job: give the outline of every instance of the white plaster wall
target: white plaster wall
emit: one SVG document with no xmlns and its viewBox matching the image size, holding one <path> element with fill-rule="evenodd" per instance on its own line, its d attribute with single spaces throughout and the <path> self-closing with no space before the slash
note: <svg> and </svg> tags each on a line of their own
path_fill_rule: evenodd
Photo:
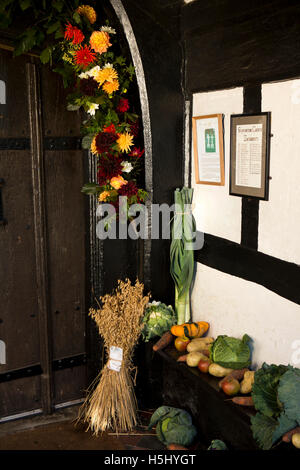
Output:
<svg viewBox="0 0 300 470">
<path fill-rule="evenodd" d="M 271 131 L 274 135 L 271 139 L 270 172 L 272 179 L 270 183 L 269 201 L 260 201 L 258 248 L 262 252 L 284 260 L 300 264 L 300 79 L 267 84 L 262 86 L 262 111 L 271 111 Z"/>
<path fill-rule="evenodd" d="M 241 198 L 229 195 L 229 172 L 230 150 L 230 114 L 243 113 L 243 87 L 203 93 L 198 93 L 193 95 L 193 116 L 221 113 L 224 113 L 224 144 L 225 166 L 225 186 L 204 185 L 195 183 L 194 156 L 192 152 L 192 186 L 194 189 L 194 200 L 195 205 L 194 214 L 197 225 L 197 230 L 208 233 L 240 243 L 241 233 Z"/>
<path fill-rule="evenodd" d="M 195 283 L 192 296 L 192 309 L 194 321 L 204 320 L 210 322 L 211 326 L 208 335 L 215 337 L 221 334 L 225 334 L 229 336 L 240 337 L 246 332 L 254 341 L 253 366 L 258 368 L 263 362 L 279 364 L 291 364 L 300 367 L 300 306 L 281 297 L 269 290 L 259 285 L 221 272 L 198 263 Z"/>
</svg>

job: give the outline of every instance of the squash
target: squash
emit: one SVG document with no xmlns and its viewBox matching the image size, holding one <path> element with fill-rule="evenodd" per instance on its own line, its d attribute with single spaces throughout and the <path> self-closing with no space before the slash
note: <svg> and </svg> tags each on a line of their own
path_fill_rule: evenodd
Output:
<svg viewBox="0 0 300 470">
<path fill-rule="evenodd" d="M 175 325 L 171 327 L 171 333 L 175 336 L 185 336 L 189 338 L 197 338 L 202 336 L 208 331 L 209 327 L 209 323 L 204 321 L 202 321 L 195 323 L 197 322 L 186 323 L 179 325 Z"/>
<path fill-rule="evenodd" d="M 209 374 L 210 374 L 216 377 L 224 377 L 231 373 L 233 370 L 233 369 L 221 367 L 219 364 L 213 363 L 209 366 Z"/>
</svg>

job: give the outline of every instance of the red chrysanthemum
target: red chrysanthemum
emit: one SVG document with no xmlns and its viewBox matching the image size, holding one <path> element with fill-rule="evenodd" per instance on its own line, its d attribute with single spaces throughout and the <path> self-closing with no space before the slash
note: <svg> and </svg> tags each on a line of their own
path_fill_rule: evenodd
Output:
<svg viewBox="0 0 300 470">
<path fill-rule="evenodd" d="M 138 191 L 138 189 L 136 185 L 133 181 L 128 181 L 127 185 L 122 186 L 118 191 L 120 196 L 126 196 L 128 197 L 136 195 Z"/>
<path fill-rule="evenodd" d="M 108 133 L 116 133 L 116 130 L 114 124 L 110 124 L 110 125 L 104 128 L 103 127 L 103 132 Z"/>
<path fill-rule="evenodd" d="M 92 52 L 90 47 L 88 46 L 81 47 L 79 50 L 75 52 L 75 60 L 76 64 L 81 66 L 85 69 L 86 68 L 92 63 L 94 62 L 96 58 L 96 53 Z"/>
<path fill-rule="evenodd" d="M 137 120 L 136 122 L 132 122 L 130 125 L 130 134 L 131 134 L 136 138 L 138 136 L 139 132 L 139 123 Z"/>
<path fill-rule="evenodd" d="M 129 156 L 137 158 L 141 158 L 144 153 L 144 148 L 142 151 L 140 148 L 134 147 L 132 151 L 131 152 L 130 154 L 129 152 Z"/>
<path fill-rule="evenodd" d="M 124 98 L 121 98 L 117 107 L 117 112 L 122 113 L 126 112 L 129 108 L 129 103 L 128 99 Z"/>
<path fill-rule="evenodd" d="M 68 40 L 72 40 L 72 43 L 75 44 L 79 44 L 83 41 L 85 37 L 81 30 L 78 28 L 68 23 L 66 26 L 64 38 Z"/>
<path fill-rule="evenodd" d="M 118 137 L 116 133 L 110 132 L 101 132 L 99 133 L 98 133 L 95 139 L 95 144 L 98 154 L 100 154 L 108 152 L 111 150 L 111 146 L 115 143 Z"/>
<path fill-rule="evenodd" d="M 122 158 L 113 156 L 115 155 L 108 154 L 106 157 L 101 158 L 98 168 L 97 176 L 98 184 L 101 186 L 106 184 L 112 179 L 110 178 L 116 177 L 120 175 L 122 171 Z"/>
<path fill-rule="evenodd" d="M 92 96 L 94 95 L 97 88 L 98 88 L 98 84 L 92 77 L 88 77 L 90 78 L 80 80 L 80 89 L 81 93 L 87 96 Z"/>
</svg>

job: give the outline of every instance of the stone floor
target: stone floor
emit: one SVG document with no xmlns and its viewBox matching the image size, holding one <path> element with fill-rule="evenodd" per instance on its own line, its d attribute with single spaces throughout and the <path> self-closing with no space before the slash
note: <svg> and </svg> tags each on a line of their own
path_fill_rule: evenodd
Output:
<svg viewBox="0 0 300 470">
<path fill-rule="evenodd" d="M 147 425 L 151 412 L 140 412 L 140 419 L 141 425 L 135 429 L 133 433 L 127 434 L 122 434 L 117 436 L 111 433 L 105 433 L 98 437 L 93 436 L 91 432 L 86 430 L 86 426 L 82 424 L 75 424 L 78 410 L 75 406 L 55 413 L 47 418 L 41 416 L 29 419 L 18 420 L 0 425 L 0 450 L 144 450 L 165 449 L 165 446 L 156 439 L 155 431 L 147 431 Z"/>
</svg>

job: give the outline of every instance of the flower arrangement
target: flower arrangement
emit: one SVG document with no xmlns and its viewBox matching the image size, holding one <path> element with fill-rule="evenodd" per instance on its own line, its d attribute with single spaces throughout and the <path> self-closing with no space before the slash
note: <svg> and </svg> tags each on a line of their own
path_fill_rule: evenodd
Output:
<svg viewBox="0 0 300 470">
<path fill-rule="evenodd" d="M 134 79 L 135 73 L 133 65 L 128 63 L 124 56 L 117 53 L 120 48 L 115 29 L 110 26 L 108 22 L 99 23 L 96 11 L 90 4 L 80 4 L 80 0 L 69 2 L 58 0 L 51 2 L 37 2 L 33 0 L 11 0 L 0 5 L 0 28 L 8 28 L 22 14 L 26 15 L 28 26 L 16 37 L 14 55 L 18 55 L 36 48 L 42 49 L 40 57 L 42 63 L 50 63 L 54 70 L 62 75 L 64 86 L 70 89 L 67 108 L 71 111 L 83 110 L 82 134 L 83 132 L 82 148 L 90 150 L 97 161 L 97 181 L 85 184 L 82 193 L 95 195 L 100 203 L 109 202 L 118 210 L 118 196 L 127 196 L 127 208 L 134 203 L 144 202 L 147 197 L 146 191 L 140 187 L 138 180 L 143 164 L 142 159 L 144 151 L 141 147 L 142 140 L 139 130 L 139 117 L 134 112 L 132 100 L 128 96 L 128 91 Z M 96 0 L 90 0 L 91 4 L 96 5 Z"/>
</svg>

